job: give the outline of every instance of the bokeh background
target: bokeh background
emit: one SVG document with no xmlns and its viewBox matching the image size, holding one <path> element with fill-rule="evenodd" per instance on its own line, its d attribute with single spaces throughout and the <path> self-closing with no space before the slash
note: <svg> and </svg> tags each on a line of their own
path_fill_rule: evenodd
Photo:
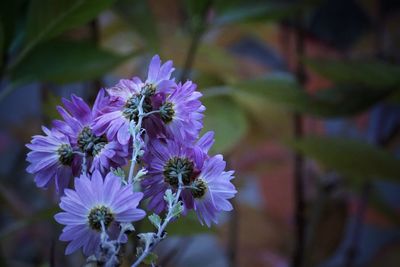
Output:
<svg viewBox="0 0 400 267">
<path fill-rule="evenodd" d="M 192 215 L 176 222 L 168 228 L 169 238 L 158 247 L 158 265 L 163 266 L 206 266 L 337 267 L 341 266 L 400 267 L 400 163 L 399 157 L 400 134 L 400 11 L 400 0 L 318 0 L 314 1 L 162 0 L 1 0 L 0 8 L 0 266 L 81 266 L 85 260 L 79 252 L 68 257 L 64 256 L 65 243 L 57 240 L 62 227 L 52 220 L 57 208 L 58 197 L 52 188 L 41 190 L 35 187 L 32 176 L 26 173 L 26 145 L 32 135 L 40 133 L 40 125 L 51 125 L 51 120 L 58 117 L 55 107 L 73 92 L 91 102 L 100 88 L 112 85 L 119 79 L 146 75 L 146 68 L 152 55 L 159 54 L 163 60 L 172 59 L 176 67 L 175 76 L 179 79 L 193 79 L 204 96 L 203 100 L 206 107 L 205 130 L 215 130 L 217 140 L 212 153 L 223 153 L 231 169 L 236 171 L 235 183 L 239 191 L 234 201 L 235 211 L 221 217 L 221 224 L 210 229 L 201 226 Z M 133 235 L 125 253 L 132 260 L 136 240 Z M 149 223 L 144 221 L 136 225 L 139 232 L 149 229 Z"/>
</svg>

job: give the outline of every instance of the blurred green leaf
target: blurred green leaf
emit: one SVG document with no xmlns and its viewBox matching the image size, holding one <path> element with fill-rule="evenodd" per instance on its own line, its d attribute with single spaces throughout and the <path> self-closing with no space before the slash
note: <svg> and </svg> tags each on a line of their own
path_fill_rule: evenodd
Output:
<svg viewBox="0 0 400 267">
<path fill-rule="evenodd" d="M 224 49 L 215 45 L 207 44 L 200 44 L 198 49 L 196 61 L 194 65 L 195 69 L 210 75 L 212 74 L 218 77 L 222 80 L 228 81 L 236 79 L 237 77 L 235 74 L 237 65 L 238 63 L 234 57 L 228 52 Z"/>
<path fill-rule="evenodd" d="M 206 8 L 209 6 L 210 2 L 209 0 L 207 1 L 189 0 L 184 0 L 183 3 L 184 3 L 189 15 L 193 16 L 194 15 L 199 15 L 203 13 L 205 8 Z"/>
<path fill-rule="evenodd" d="M 236 90 L 233 95 L 236 101 L 246 112 L 251 120 L 251 127 L 255 130 L 251 132 L 252 136 L 259 134 L 263 141 L 267 137 L 281 138 L 285 136 L 287 137 L 291 134 L 292 120 L 291 114 L 287 112 L 287 110 L 280 105 L 263 97 L 259 97 L 258 95 L 252 94 L 243 90 Z"/>
<path fill-rule="evenodd" d="M 187 13 L 187 16 L 188 22 L 184 24 L 187 26 L 194 36 L 200 34 L 206 29 L 207 21 L 207 13 L 212 5 L 213 5 L 213 1 L 211 0 L 205 0 L 201 1 L 195 0 L 185 0 L 184 2 Z"/>
<path fill-rule="evenodd" d="M 305 107 L 304 111 L 317 116 L 326 117 L 338 117 L 354 115 L 367 110 L 372 106 L 387 98 L 392 93 L 393 89 L 385 89 L 377 90 L 369 88 L 362 88 L 354 86 L 338 86 L 321 90 L 312 97 L 310 97 L 310 103 L 309 108 Z"/>
<path fill-rule="evenodd" d="M 311 8 L 317 5 L 321 1 L 317 0 L 297 1 L 287 2 L 289 1 L 248 1 L 217 1 L 215 6 L 217 10 L 217 17 L 214 22 L 215 24 L 220 25 L 236 23 L 243 23 L 269 21 L 287 19 L 292 17 L 300 12 Z"/>
<path fill-rule="evenodd" d="M 58 35 L 67 30 L 78 26 L 88 22 L 97 16 L 102 11 L 110 6 L 115 0 L 60 0 L 56 1 L 50 0 L 32 0 L 30 4 L 28 12 L 25 46 L 15 60 L 12 66 L 13 67 L 19 64 L 22 59 L 36 46 L 40 43 Z"/>
<path fill-rule="evenodd" d="M 303 61 L 314 71 L 324 77 L 325 77 L 333 82 L 340 84 L 358 85 L 370 88 L 383 89 L 396 87 L 400 88 L 400 66 L 377 61 L 363 62 L 364 61 L 346 60 L 324 59 L 307 59 Z"/>
<path fill-rule="evenodd" d="M 12 80 L 25 82 L 34 81 L 43 81 L 61 83 L 65 83 L 92 79 L 100 76 L 122 63 L 128 56 L 117 55 L 109 51 L 101 49 L 90 43 L 63 41 L 53 41 L 37 47 L 34 52 L 24 59 L 21 63 L 12 73 Z"/>
<path fill-rule="evenodd" d="M 143 263 L 148 264 L 146 265 L 151 265 L 153 263 L 157 262 L 158 258 L 157 254 L 156 254 L 152 252 L 151 251 L 143 261 Z"/>
<path fill-rule="evenodd" d="M 365 110 L 388 96 L 392 91 L 391 89 L 385 90 L 377 90 L 362 88 L 340 86 L 321 90 L 312 96 L 301 89 L 292 76 L 288 75 L 276 74 L 261 79 L 242 81 L 231 85 L 239 90 L 233 92 L 239 96 L 243 92 L 256 96 L 261 97 L 267 101 L 282 105 L 289 110 L 308 114 L 319 117 L 337 117 L 353 115 Z"/>
<path fill-rule="evenodd" d="M 203 99 L 203 103 L 206 108 L 204 120 L 204 127 L 203 132 L 209 131 L 211 130 L 215 132 L 215 143 L 213 147 L 213 151 L 226 152 L 233 148 L 243 137 L 245 135 L 248 128 L 247 120 L 244 112 L 240 106 L 228 96 L 212 96 Z"/>
<path fill-rule="evenodd" d="M 194 212 L 189 212 L 186 216 L 182 216 L 180 217 L 175 221 L 171 222 L 168 226 L 166 230 L 167 230 L 168 235 L 192 235 L 202 233 L 209 233 L 214 231 L 214 230 L 204 225 L 201 225 L 197 217 Z"/>
<path fill-rule="evenodd" d="M 273 3 L 272 2 L 252 3 L 241 3 L 241 4 L 233 7 L 231 7 L 225 10 L 216 18 L 214 22 L 216 25 L 220 25 L 236 23 L 245 22 L 263 21 L 270 20 L 277 20 L 285 18 L 294 14 L 299 8 L 298 4 L 277 2 Z"/>
<path fill-rule="evenodd" d="M 4 50 L 8 50 L 8 48 L 14 37 L 17 35 L 16 32 L 17 25 L 23 23 L 25 17 L 23 13 L 23 8 L 27 1 L 25 0 L 13 0 L 11 1 L 0 1 L 0 24 L 2 24 L 3 30 L 2 28 L 3 34 L 3 46 Z"/>
<path fill-rule="evenodd" d="M 214 231 L 214 229 L 203 226 L 200 224 L 196 215 L 193 211 L 184 216 L 181 216 L 177 219 L 169 223 L 166 229 L 168 235 L 192 235 L 202 233 L 209 233 Z M 148 220 L 141 221 L 140 232 L 150 232 L 154 231 L 154 227 L 152 223 Z"/>
<path fill-rule="evenodd" d="M 217 45 L 203 42 L 204 43 L 200 43 L 196 55 L 196 59 L 193 66 L 193 72 L 196 76 L 198 72 L 204 75 L 212 76 L 221 83 L 231 82 L 237 80 L 238 76 L 239 63 L 235 57 L 225 49 Z M 189 38 L 179 35 L 175 35 L 170 38 L 165 40 L 165 50 L 163 54 L 168 58 L 173 58 L 176 66 L 182 68 L 186 59 L 186 53 L 182 53 L 182 47 L 187 47 L 191 44 Z"/>
<path fill-rule="evenodd" d="M 156 229 L 160 228 L 161 222 L 161 218 L 156 214 L 154 213 L 149 216 L 148 217 L 148 218 L 152 224 L 156 227 Z"/>
<path fill-rule="evenodd" d="M 309 136 L 301 139 L 288 142 L 288 145 L 307 156 L 312 158 L 328 169 L 332 169 L 351 179 L 372 179 L 377 178 L 391 180 L 400 180 L 400 160 L 397 160 L 393 155 L 382 149 L 363 142 L 352 139 Z"/>
<path fill-rule="evenodd" d="M 67 30 L 81 25 L 88 22 L 97 16 L 100 12 L 109 7 L 113 4 L 114 0 L 60 0 L 56 1 L 48 0 L 35 0 L 30 3 L 27 24 L 27 32 L 26 41 L 29 43 L 37 43 L 42 42 L 59 34 Z"/>
<path fill-rule="evenodd" d="M 144 0 L 130 1 L 132 0 L 120 0 L 115 4 L 114 9 L 124 20 L 128 22 L 130 27 L 138 32 L 140 36 L 144 38 L 149 49 L 157 52 L 159 43 L 158 30 L 156 25 L 156 21 L 150 8 L 148 1 Z"/>
</svg>

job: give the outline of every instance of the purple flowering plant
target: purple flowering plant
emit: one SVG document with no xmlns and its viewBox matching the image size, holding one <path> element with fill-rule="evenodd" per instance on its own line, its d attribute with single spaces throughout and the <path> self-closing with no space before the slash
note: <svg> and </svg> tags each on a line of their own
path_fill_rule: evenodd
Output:
<svg viewBox="0 0 400 267">
<path fill-rule="evenodd" d="M 54 184 L 61 198 L 59 206 L 63 211 L 55 215 L 55 220 L 65 226 L 59 240 L 69 242 L 65 254 L 71 254 L 81 248 L 88 261 L 109 266 L 118 266 L 122 260 L 121 248 L 127 241 L 127 234 L 134 232 L 133 222 L 144 219 L 146 212 L 151 213 L 148 218 L 155 228 L 155 232 L 137 233 L 140 242 L 136 253 L 137 257 L 132 266 L 137 266 L 152 254 L 152 250 L 166 237 L 166 226 L 191 210 L 195 212 L 200 223 L 210 227 L 212 223 L 218 223 L 218 213 L 233 210 L 229 200 L 235 196 L 236 190 L 232 183 L 233 171 L 225 171 L 226 164 L 221 155 L 210 156 L 208 152 L 214 141 L 214 132 L 208 132 L 201 136 L 204 107 L 200 101 L 201 95 L 192 81 L 176 82 L 172 75 L 174 68 L 171 60 L 163 64 L 157 55 L 151 59 L 147 78 L 143 81 L 138 77 L 120 80 L 115 86 L 100 90 L 92 108 L 80 97 L 72 95 L 70 100 L 63 99 L 63 106 L 56 107 L 63 120 L 54 120 L 51 130 L 43 126 L 44 135 L 35 135 L 27 146 L 31 150 L 27 156 L 28 166 L 27 171 L 35 175 L 36 186 L 45 188 Z M 123 168 L 129 169 L 127 176 Z M 74 176 L 73 185 L 69 182 Z"/>
</svg>

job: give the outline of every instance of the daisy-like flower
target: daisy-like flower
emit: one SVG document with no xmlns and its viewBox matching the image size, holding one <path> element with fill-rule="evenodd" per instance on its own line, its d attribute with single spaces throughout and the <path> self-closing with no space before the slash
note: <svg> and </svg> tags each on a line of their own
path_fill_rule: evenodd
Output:
<svg viewBox="0 0 400 267">
<path fill-rule="evenodd" d="M 72 147 L 69 140 L 65 135 L 54 129 L 50 130 L 45 127 L 41 127 L 46 136 L 38 135 L 33 136 L 31 143 L 26 145 L 32 151 L 27 154 L 27 160 L 30 164 L 27 168 L 27 172 L 35 175 L 35 182 L 38 187 L 47 187 L 50 182 L 54 181 L 58 192 L 62 192 L 69 182 L 69 180 L 72 175 L 72 168 L 74 161 L 74 156 Z"/>
<path fill-rule="evenodd" d="M 231 211 L 233 208 L 231 204 L 228 200 L 234 197 L 237 192 L 233 184 L 230 182 L 233 178 L 233 171 L 224 172 L 226 164 L 221 155 L 217 155 L 205 160 L 204 164 L 200 173 L 192 183 L 190 191 L 193 198 L 193 208 L 197 214 L 198 217 L 201 224 L 205 223 L 209 228 L 212 222 L 218 223 L 217 216 L 220 211 Z"/>
<path fill-rule="evenodd" d="M 91 172 L 98 168 L 104 175 L 111 167 L 115 167 L 125 165 L 128 154 L 127 150 L 120 146 L 118 142 L 109 139 L 104 135 L 96 135 L 93 131 L 93 122 L 97 115 L 105 108 L 109 101 L 106 96 L 104 90 L 100 90 L 92 109 L 86 104 L 82 98 L 72 95 L 71 101 L 63 99 L 64 108 L 59 106 L 57 108 L 64 121 L 56 120 L 53 123 L 56 128 L 68 136 L 75 149 L 87 154 Z"/>
<path fill-rule="evenodd" d="M 174 140 L 154 139 L 148 145 L 148 150 L 144 156 L 142 161 L 147 165 L 148 174 L 146 178 L 141 182 L 144 189 L 144 198 L 150 198 L 148 208 L 158 213 L 162 212 L 166 207 L 164 196 L 165 191 L 169 188 L 176 190 L 179 184 L 178 176 L 180 175 L 184 185 L 189 185 L 198 170 L 191 150 Z"/>
<path fill-rule="evenodd" d="M 122 186 L 120 179 L 110 172 L 104 179 L 99 172 L 95 171 L 90 179 L 84 175 L 79 178 L 75 178 L 75 190 L 65 189 L 65 196 L 61 198 L 60 208 L 64 211 L 55 215 L 55 218 L 58 223 L 65 225 L 63 232 L 60 236 L 60 240 L 70 242 L 66 249 L 66 255 L 70 254 L 83 246 L 83 251 L 86 256 L 92 255 L 98 251 L 100 243 L 100 236 L 102 231 L 105 230 L 111 239 L 115 240 L 119 232 L 118 228 L 120 223 L 129 223 L 140 220 L 145 216 L 145 212 L 137 207 L 143 196 L 143 193 L 133 192 L 131 186 Z M 123 242 L 127 240 L 125 235 Z"/>
<path fill-rule="evenodd" d="M 187 186 L 191 184 L 199 173 L 203 165 L 204 160 L 208 157 L 207 153 L 213 142 L 214 132 L 208 132 L 193 145 L 186 145 L 176 140 L 170 139 L 153 139 L 148 144 L 148 149 L 142 160 L 147 165 L 148 174 L 146 178 L 141 182 L 144 189 L 144 197 L 150 199 L 148 208 L 158 213 L 162 212 L 166 208 L 166 204 L 164 200 L 164 192 L 169 188 L 173 190 L 177 189 L 179 184 L 178 175 L 182 178 L 183 185 Z M 184 190 L 181 195 L 186 209 L 193 208 L 193 199 L 189 191 Z"/>
<path fill-rule="evenodd" d="M 170 79 L 172 73 L 175 69 L 173 67 L 173 62 L 170 60 L 162 64 L 159 55 L 154 55 L 150 63 L 148 72 L 148 76 L 143 86 L 147 87 L 147 90 L 154 91 L 153 95 L 160 92 L 168 93 L 171 88 L 175 85 L 174 79 Z"/>
<path fill-rule="evenodd" d="M 203 126 L 202 121 L 204 115 L 201 113 L 206 109 L 201 103 L 199 99 L 202 95 L 199 91 L 195 91 L 197 86 L 189 80 L 183 84 L 179 83 L 176 88 L 171 94 L 167 96 L 165 101 L 160 108 L 160 116 L 169 134 L 183 140 L 190 142 L 196 139 Z"/>
<path fill-rule="evenodd" d="M 103 114 L 97 118 L 94 129 L 97 134 L 106 133 L 108 139 L 112 139 L 116 138 L 121 145 L 127 145 L 131 137 L 129 129 L 131 120 L 137 122 L 139 113 L 139 106 L 142 100 L 143 113 L 151 112 L 154 108 L 158 108 L 159 104 L 166 93 L 168 93 L 175 84 L 174 80 L 170 79 L 172 73 L 174 69 L 172 66 L 172 61 L 168 61 L 162 65 L 159 56 L 157 55 L 152 58 L 149 68 L 148 76 L 144 83 L 139 77 L 135 77 L 130 80 L 126 79 L 120 80 L 118 84 L 113 87 L 107 89 L 107 92 L 111 98 L 110 106 L 103 110 Z M 153 115 L 146 117 L 146 120 L 151 120 L 155 117 Z M 157 124 L 154 122 L 149 122 L 147 126 Z M 146 122 L 142 122 L 145 129 L 146 128 Z"/>
</svg>

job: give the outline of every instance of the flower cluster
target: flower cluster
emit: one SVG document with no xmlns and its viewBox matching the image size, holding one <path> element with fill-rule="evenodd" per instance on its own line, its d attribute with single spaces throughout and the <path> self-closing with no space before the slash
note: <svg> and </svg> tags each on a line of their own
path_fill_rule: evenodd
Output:
<svg viewBox="0 0 400 267">
<path fill-rule="evenodd" d="M 234 171 L 225 171 L 226 164 L 221 155 L 210 156 L 208 153 L 214 141 L 214 132 L 208 132 L 199 138 L 205 108 L 200 101 L 201 93 L 196 90 L 196 86 L 192 81 L 177 82 L 171 77 L 174 70 L 171 60 L 163 64 L 158 56 L 154 56 L 151 61 L 147 77 L 144 81 L 137 77 L 121 80 L 115 86 L 100 90 L 92 108 L 80 97 L 72 95 L 70 100 L 63 99 L 63 106 L 56 107 L 63 120 L 54 120 L 52 129 L 43 127 L 44 135 L 35 135 L 27 146 L 31 150 L 27 156 L 28 166 L 27 171 L 35 175 L 35 181 L 38 187 L 47 187 L 53 183 L 61 196 L 60 207 L 63 211 L 55 215 L 56 221 L 66 226 L 59 240 L 70 242 L 66 250 L 67 255 L 82 247 L 84 254 L 99 262 L 113 266 L 119 264 L 118 254 L 120 247 L 127 239 L 125 234 L 133 229 L 132 222 L 140 220 L 145 217 L 145 212 L 137 207 L 142 198 L 149 199 L 147 209 L 155 213 L 148 218 L 157 228 L 156 233 L 139 234 L 143 246 L 138 249 L 137 265 L 149 254 L 151 249 L 165 237 L 165 229 L 168 223 L 180 215 L 192 210 L 196 213 L 201 224 L 210 225 L 217 222 L 220 211 L 229 211 L 233 208 L 229 201 L 237 193 L 231 181 Z M 122 169 L 127 165 L 130 159 L 129 175 L 126 176 Z M 72 177 L 76 177 L 73 185 L 69 185 Z M 165 220 L 160 219 L 159 214 L 165 214 Z"/>
</svg>

